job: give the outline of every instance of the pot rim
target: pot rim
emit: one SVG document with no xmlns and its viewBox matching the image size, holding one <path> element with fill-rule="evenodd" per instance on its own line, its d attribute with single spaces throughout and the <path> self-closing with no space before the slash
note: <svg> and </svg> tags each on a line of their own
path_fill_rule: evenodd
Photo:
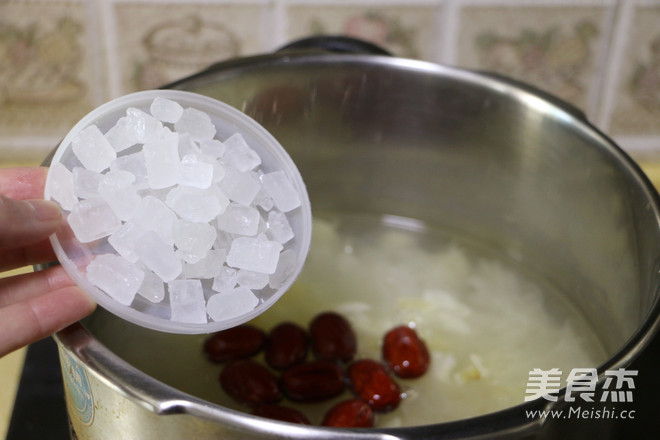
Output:
<svg viewBox="0 0 660 440">
<path fill-rule="evenodd" d="M 483 438 L 496 439 L 501 436 L 508 438 L 513 434 L 528 434 L 535 431 L 543 424 L 541 420 L 524 418 L 525 410 L 549 410 L 554 403 L 539 399 L 502 410 L 474 417 L 441 423 L 393 428 L 379 428 L 345 429 L 293 424 L 259 417 L 210 402 L 179 390 L 150 376 L 122 359 L 97 339 L 80 323 L 76 323 L 56 333 L 53 337 L 59 346 L 94 374 L 104 385 L 147 410 L 161 416 L 183 414 L 204 419 L 243 431 L 248 430 L 257 434 L 272 435 L 278 433 L 292 439 L 328 438 L 329 434 L 338 439 L 374 440 L 414 439 L 437 439 L 440 431 L 445 439 L 476 439 Z"/>
<path fill-rule="evenodd" d="M 173 414 L 185 414 L 264 434 L 280 433 L 290 438 L 325 438 L 330 431 L 333 437 L 362 439 L 381 438 L 438 438 L 440 432 L 444 438 L 492 438 L 496 431 L 509 438 L 512 434 L 522 435 L 539 429 L 545 423 L 540 419 L 528 419 L 525 415 L 527 411 L 552 409 L 563 404 L 564 387 L 561 391 L 557 402 L 547 401 L 541 398 L 480 416 L 440 423 L 398 428 L 342 429 L 298 425 L 266 419 L 220 406 L 183 392 L 155 379 L 134 367 L 109 350 L 79 322 L 59 331 L 54 337 L 58 344 L 82 362 L 108 386 L 152 412 L 162 415 Z M 634 160 L 610 138 L 593 125 L 580 110 L 560 99 L 525 83 L 492 73 L 449 66 L 423 61 L 379 55 L 332 53 L 316 50 L 298 50 L 231 59 L 212 65 L 207 69 L 163 87 L 177 89 L 195 83 L 204 83 L 207 76 L 221 72 L 227 75 L 237 74 L 243 68 L 257 69 L 275 64 L 300 65 L 319 63 L 365 64 L 405 70 L 420 71 L 470 82 L 519 99 L 543 111 L 551 111 L 558 118 L 567 119 L 615 158 L 624 172 L 631 176 L 648 201 L 647 209 L 651 211 L 660 230 L 660 196 L 653 185 Z M 625 343 L 597 368 L 599 380 L 602 384 L 606 370 L 624 368 L 631 363 L 660 331 L 660 296 L 657 288 L 647 315 Z"/>
</svg>

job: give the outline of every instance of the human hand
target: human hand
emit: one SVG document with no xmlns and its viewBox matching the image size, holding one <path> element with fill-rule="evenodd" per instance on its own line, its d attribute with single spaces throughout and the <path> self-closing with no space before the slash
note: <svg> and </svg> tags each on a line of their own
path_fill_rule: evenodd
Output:
<svg viewBox="0 0 660 440">
<path fill-rule="evenodd" d="M 0 357 L 16 349 L 45 337 L 90 314 L 95 309 L 95 303 L 73 283 L 60 265 L 40 271 L 8 277 L 0 278 Z M 46 168 L 14 168 L 0 169 L 0 272 L 29 265 L 49 262 L 57 259 L 47 237 L 57 230 L 62 221 L 61 211 L 55 203 L 42 200 L 47 172 Z"/>
</svg>

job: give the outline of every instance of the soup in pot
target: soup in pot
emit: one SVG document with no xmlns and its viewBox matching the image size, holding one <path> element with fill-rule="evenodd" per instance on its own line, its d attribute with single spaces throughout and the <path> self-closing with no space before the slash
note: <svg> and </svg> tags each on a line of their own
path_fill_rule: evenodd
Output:
<svg viewBox="0 0 660 440">
<path fill-rule="evenodd" d="M 319 312 L 335 311 L 350 321 L 357 337 L 356 359 L 367 358 L 380 359 L 382 339 L 387 331 L 399 325 L 412 326 L 431 352 L 429 370 L 421 377 L 413 379 L 394 378 L 404 394 L 396 410 L 377 414 L 376 426 L 389 427 L 438 423 L 481 415 L 524 403 L 530 370 L 557 368 L 566 374 L 573 368 L 595 367 L 606 358 L 605 351 L 588 323 L 552 284 L 529 270 L 519 261 L 504 252 L 484 247 L 465 238 L 408 218 L 318 212 L 313 225 L 312 247 L 302 273 L 291 289 L 270 309 L 249 323 L 267 331 L 285 320 L 306 327 Z M 134 326 L 100 310 L 86 322 L 90 330 L 113 351 L 144 372 L 176 388 L 215 403 L 247 412 L 251 409 L 237 403 L 222 390 L 217 378 L 223 366 L 208 361 L 201 350 L 208 335 L 177 335 L 161 333 Z M 352 395 L 346 390 L 342 395 L 320 403 L 304 404 L 284 399 L 281 404 L 300 410 L 315 424 L 319 424 L 330 407 Z M 254 358 L 263 361 L 261 353 Z"/>
</svg>

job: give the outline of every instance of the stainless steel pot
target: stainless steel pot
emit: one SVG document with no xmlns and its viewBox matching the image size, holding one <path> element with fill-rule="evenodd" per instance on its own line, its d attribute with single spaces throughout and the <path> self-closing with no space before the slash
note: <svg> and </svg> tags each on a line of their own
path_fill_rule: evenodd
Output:
<svg viewBox="0 0 660 440">
<path fill-rule="evenodd" d="M 634 403 L 635 421 L 527 419 L 525 409 L 564 408 L 567 402 L 540 399 L 496 413 L 455 422 L 407 428 L 352 431 L 307 427 L 271 421 L 230 410 L 184 393 L 146 375 L 116 355 L 93 333 L 99 320 L 112 319 L 100 311 L 89 320 L 57 333 L 72 425 L 78 439 L 129 439 L 360 438 L 364 439 L 553 438 L 602 438 L 635 437 L 635 431 L 648 435 L 657 424 L 650 403 L 660 388 L 655 372 L 660 363 L 658 345 L 660 266 L 660 201 L 655 190 L 632 160 L 573 107 L 528 86 L 489 74 L 387 56 L 372 46 L 344 38 L 307 40 L 277 53 L 223 62 L 168 87 L 202 93 L 230 103 L 261 121 L 288 150 L 303 175 L 315 210 L 382 213 L 411 217 L 458 231 L 506 251 L 554 282 L 589 319 L 610 356 L 598 369 L 602 385 L 605 370 L 638 368 Z"/>
</svg>

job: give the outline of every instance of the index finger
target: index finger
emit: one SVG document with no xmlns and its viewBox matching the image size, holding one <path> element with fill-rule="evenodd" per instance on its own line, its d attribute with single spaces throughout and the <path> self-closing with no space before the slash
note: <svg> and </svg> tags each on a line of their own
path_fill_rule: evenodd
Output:
<svg viewBox="0 0 660 440">
<path fill-rule="evenodd" d="M 67 286 L 29 298 L 24 301 L 0 308 L 0 357 L 20 347 L 36 341 L 62 329 L 66 326 L 90 314 L 95 309 L 95 303 L 76 286 Z"/>
<path fill-rule="evenodd" d="M 47 167 L 18 167 L 16 168 L 10 168 L 0 169 L 0 194 L 10 198 L 18 200 L 35 199 L 43 198 L 45 185 L 48 169 Z"/>
</svg>

